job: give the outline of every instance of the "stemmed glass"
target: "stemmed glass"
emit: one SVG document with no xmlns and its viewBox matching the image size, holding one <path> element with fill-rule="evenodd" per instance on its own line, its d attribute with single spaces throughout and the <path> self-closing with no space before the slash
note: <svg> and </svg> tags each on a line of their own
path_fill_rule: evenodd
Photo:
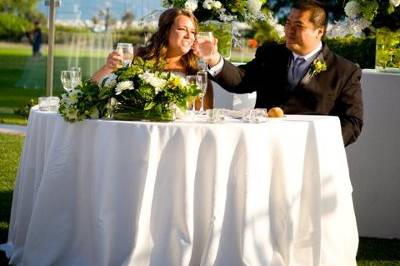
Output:
<svg viewBox="0 0 400 266">
<path fill-rule="evenodd" d="M 82 72 L 80 67 L 76 66 L 72 66 L 67 70 L 76 71 L 78 76 L 79 82 L 83 81 L 82 80 Z"/>
<path fill-rule="evenodd" d="M 72 70 L 63 70 L 65 71 L 61 71 L 61 81 L 63 85 L 64 90 L 68 91 L 66 92 L 71 92 L 80 82 L 80 76 L 79 72 Z"/>
<path fill-rule="evenodd" d="M 198 43 L 199 47 L 200 56 L 201 58 L 211 54 L 214 47 L 213 42 L 213 33 L 211 32 L 198 32 L 196 36 L 196 39 Z"/>
<path fill-rule="evenodd" d="M 203 114 L 205 110 L 204 109 L 204 98 L 207 88 L 207 71 L 203 70 L 201 70 L 197 72 L 196 77 L 196 83 L 200 89 L 201 90 L 200 94 L 201 106 L 199 112 L 201 114 Z"/>
<path fill-rule="evenodd" d="M 187 75 L 186 78 L 186 82 L 189 84 L 196 84 L 197 82 L 197 76 L 195 75 Z M 195 96 L 190 104 L 189 102 L 189 106 L 191 114 L 194 114 L 196 109 L 195 108 L 196 97 Z"/>
<path fill-rule="evenodd" d="M 116 49 L 116 50 L 123 58 L 123 66 L 130 66 L 131 63 L 133 59 L 134 53 L 134 49 L 132 44 L 130 43 L 118 43 Z"/>
</svg>

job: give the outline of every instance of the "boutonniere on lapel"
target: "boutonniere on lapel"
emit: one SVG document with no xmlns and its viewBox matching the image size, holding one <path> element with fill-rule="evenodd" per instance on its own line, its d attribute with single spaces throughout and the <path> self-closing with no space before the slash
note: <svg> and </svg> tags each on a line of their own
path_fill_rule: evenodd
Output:
<svg viewBox="0 0 400 266">
<path fill-rule="evenodd" d="M 311 65 L 311 76 L 317 75 L 318 74 L 322 72 L 327 70 L 327 67 L 325 61 L 322 59 L 317 59 L 319 58 L 315 59 Z"/>
</svg>

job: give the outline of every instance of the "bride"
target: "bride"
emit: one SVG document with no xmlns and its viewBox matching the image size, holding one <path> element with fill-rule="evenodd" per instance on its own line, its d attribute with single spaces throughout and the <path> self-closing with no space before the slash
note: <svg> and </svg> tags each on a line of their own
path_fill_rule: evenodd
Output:
<svg viewBox="0 0 400 266">
<path fill-rule="evenodd" d="M 194 75 L 199 70 L 198 65 L 198 57 L 194 54 L 192 49 L 198 29 L 197 18 L 189 11 L 181 9 L 172 8 L 165 11 L 161 14 L 158 24 L 158 29 L 151 37 L 146 47 L 140 48 L 135 51 L 135 55 L 143 58 L 147 60 L 151 59 L 162 60 L 166 62 L 165 70 L 173 72 L 182 75 Z M 121 67 L 123 58 L 117 51 L 112 51 L 107 58 L 106 64 L 102 67 L 92 76 L 92 80 L 99 82 L 106 76 Z M 208 85 L 204 100 L 204 105 L 205 109 L 209 109 L 213 107 L 213 89 L 210 81 L 208 81 Z M 196 101 L 196 109 L 201 105 Z"/>
</svg>

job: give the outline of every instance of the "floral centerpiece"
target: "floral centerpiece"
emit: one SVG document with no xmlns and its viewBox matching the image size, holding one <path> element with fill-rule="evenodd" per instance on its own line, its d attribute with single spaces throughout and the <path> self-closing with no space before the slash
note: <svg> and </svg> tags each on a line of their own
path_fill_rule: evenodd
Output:
<svg viewBox="0 0 400 266">
<path fill-rule="evenodd" d="M 96 118 L 109 117 L 119 120 L 136 120 L 171 121 L 175 119 L 175 113 L 186 109 L 186 104 L 194 97 L 198 95 L 200 91 L 196 84 L 188 84 L 185 79 L 172 73 L 163 71 L 164 64 L 153 61 L 145 61 L 140 58 L 135 58 L 131 66 L 121 68 L 103 79 L 99 85 L 91 81 L 87 81 L 80 85 L 70 92 L 62 95 L 59 111 L 62 116 L 68 121 L 72 122 L 90 118 Z"/>
</svg>

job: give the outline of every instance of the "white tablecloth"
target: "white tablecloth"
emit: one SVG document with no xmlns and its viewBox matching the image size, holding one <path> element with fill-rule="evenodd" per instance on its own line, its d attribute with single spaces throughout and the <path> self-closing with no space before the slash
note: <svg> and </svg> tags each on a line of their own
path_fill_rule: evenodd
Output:
<svg viewBox="0 0 400 266">
<path fill-rule="evenodd" d="M 22 265 L 97 265 L 277 265 L 355 265 L 358 237 L 351 195 L 352 191 L 338 118 L 323 116 L 290 116 L 257 124 L 230 122 L 218 124 L 185 122 L 163 123 L 92 120 L 72 124 L 65 122 L 59 115 L 32 110 L 14 193 L 8 243 L 9 253 L 14 263 Z"/>
<path fill-rule="evenodd" d="M 364 68 L 361 81 L 364 106 L 364 125 L 359 139 L 353 144 L 347 147 L 347 153 L 351 178 L 354 188 L 353 197 L 360 236 L 387 238 L 400 238 L 400 175 L 400 106 L 399 102 L 400 96 L 400 74 L 385 73 Z"/>
</svg>

